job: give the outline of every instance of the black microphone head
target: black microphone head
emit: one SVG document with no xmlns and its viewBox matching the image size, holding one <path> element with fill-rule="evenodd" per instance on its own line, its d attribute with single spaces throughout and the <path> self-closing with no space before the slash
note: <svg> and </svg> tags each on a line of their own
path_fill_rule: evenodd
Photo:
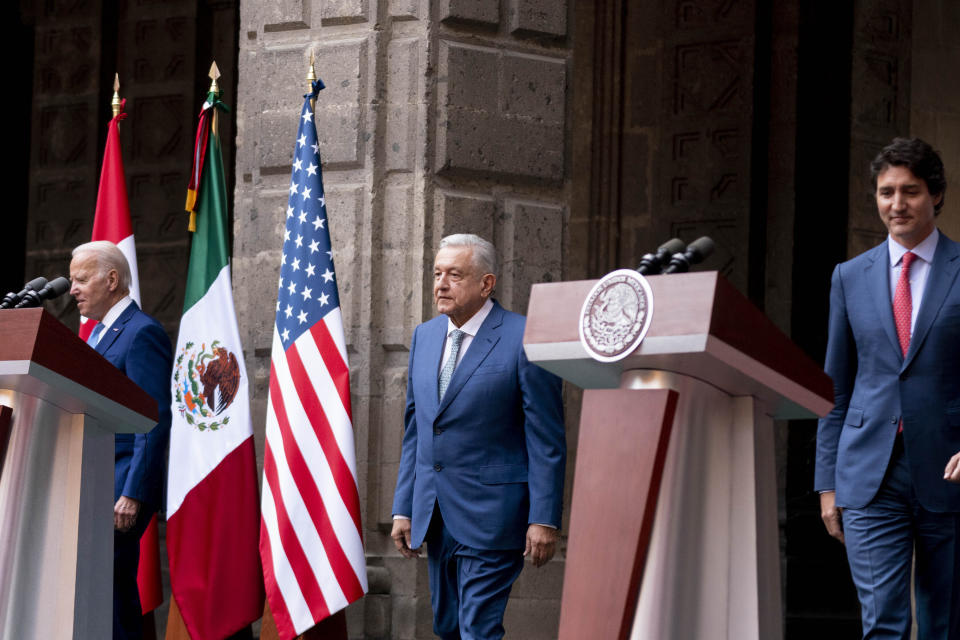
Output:
<svg viewBox="0 0 960 640">
<path fill-rule="evenodd" d="M 49 282 L 39 291 L 29 291 L 24 295 L 22 300 L 14 307 L 18 309 L 22 308 L 39 307 L 44 300 L 53 299 L 67 292 L 70 287 L 70 281 L 64 277 L 59 277 Z"/>
<path fill-rule="evenodd" d="M 43 277 L 38 277 L 24 284 L 24 293 L 28 290 L 38 291 L 47 285 L 48 281 Z"/>
<path fill-rule="evenodd" d="M 674 254 L 683 252 L 686 246 L 684 242 L 681 239 L 674 237 L 664 243 L 658 247 L 657 253 L 664 256 L 668 257 Z"/>
<path fill-rule="evenodd" d="M 46 279 L 42 277 L 38 277 L 24 284 L 22 290 L 18 293 L 10 292 L 5 296 L 0 304 L 0 309 L 15 308 L 28 293 L 38 291 L 44 287 L 47 283 Z"/>
<path fill-rule="evenodd" d="M 61 276 L 47 283 L 39 293 L 42 299 L 53 299 L 69 291 L 71 284 L 67 278 Z"/>
<path fill-rule="evenodd" d="M 707 236 L 702 236 L 688 245 L 686 253 L 690 258 L 692 262 L 698 263 L 702 261 L 707 257 L 712 254 L 715 248 L 715 244 L 713 240 Z"/>
</svg>

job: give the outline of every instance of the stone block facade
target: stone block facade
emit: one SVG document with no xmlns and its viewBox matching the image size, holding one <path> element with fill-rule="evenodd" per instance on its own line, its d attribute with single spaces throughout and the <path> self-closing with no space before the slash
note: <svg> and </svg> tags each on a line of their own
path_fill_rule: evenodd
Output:
<svg viewBox="0 0 960 640">
<path fill-rule="evenodd" d="M 241 2 L 238 94 L 234 244 L 234 278 L 239 320 L 250 375 L 257 446 L 261 454 L 273 317 L 271 301 L 275 292 L 294 140 L 310 54 L 326 87 L 318 96 L 315 111 L 351 370 L 358 470 L 371 594 L 347 610 L 351 638 L 432 638 L 425 560 L 406 561 L 397 554 L 390 539 L 391 507 L 401 446 L 409 342 L 415 325 L 433 316 L 431 262 L 440 238 L 454 232 L 476 232 L 497 244 L 502 266 L 496 297 L 510 309 L 525 313 L 531 283 L 562 279 L 570 176 L 567 143 L 570 52 L 566 3 L 525 0 L 389 0 Z M 563 569 L 562 557 L 541 570 L 527 568 L 519 580 L 507 614 L 508 631 L 516 638 L 556 637 Z"/>
</svg>

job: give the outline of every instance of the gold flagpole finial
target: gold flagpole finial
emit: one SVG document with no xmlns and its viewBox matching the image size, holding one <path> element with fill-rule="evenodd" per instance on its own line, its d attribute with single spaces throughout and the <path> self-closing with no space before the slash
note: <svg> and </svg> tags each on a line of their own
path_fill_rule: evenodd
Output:
<svg viewBox="0 0 960 640">
<path fill-rule="evenodd" d="M 112 112 L 114 117 L 118 116 L 120 112 L 121 106 L 121 99 L 118 92 L 120 86 L 118 73 L 115 73 L 114 85 L 113 86 L 114 91 L 111 103 Z"/>
<path fill-rule="evenodd" d="M 308 85 L 308 91 L 313 92 L 313 82 L 317 80 L 315 69 L 315 57 L 314 52 L 311 48 L 309 69 L 306 78 Z M 316 100 L 312 98 L 310 102 L 312 111 L 315 110 L 315 106 Z"/>
<path fill-rule="evenodd" d="M 313 50 L 311 50 L 309 67 L 306 79 L 308 84 L 308 89 L 312 91 L 312 84 L 317 78 L 315 70 L 315 56 Z"/>
<path fill-rule="evenodd" d="M 219 91 L 217 80 L 221 75 L 215 61 L 213 61 L 210 68 L 208 76 L 212 79 L 209 91 L 215 93 Z"/>
<path fill-rule="evenodd" d="M 208 75 L 211 79 L 211 85 L 209 91 L 216 96 L 219 92 L 218 79 L 221 75 L 215 61 L 213 61 Z M 218 126 L 219 114 L 217 110 L 214 110 L 212 117 L 212 124 L 211 124 L 213 135 L 219 135 Z"/>
</svg>

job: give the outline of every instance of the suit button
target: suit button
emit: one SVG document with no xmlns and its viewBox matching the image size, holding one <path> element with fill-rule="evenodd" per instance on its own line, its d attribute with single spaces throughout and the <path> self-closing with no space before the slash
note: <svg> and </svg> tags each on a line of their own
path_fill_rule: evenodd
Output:
<svg viewBox="0 0 960 640">
<path fill-rule="evenodd" d="M 435 427 L 433 431 L 435 435 L 440 435 L 442 432 L 441 428 Z"/>
<path fill-rule="evenodd" d="M 896 424 L 898 423 L 898 419 L 897 416 L 892 416 L 891 418 L 891 422 L 892 424 Z"/>
<path fill-rule="evenodd" d="M 434 465 L 434 470 L 438 472 L 442 470 L 443 466 L 439 463 Z"/>
</svg>

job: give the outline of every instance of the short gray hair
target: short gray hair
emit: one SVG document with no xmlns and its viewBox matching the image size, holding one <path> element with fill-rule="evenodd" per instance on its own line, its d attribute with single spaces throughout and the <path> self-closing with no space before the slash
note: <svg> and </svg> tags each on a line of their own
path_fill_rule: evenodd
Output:
<svg viewBox="0 0 960 640">
<path fill-rule="evenodd" d="M 81 254 L 94 254 L 99 268 L 100 274 L 104 276 L 111 270 L 117 270 L 119 289 L 129 292 L 132 281 L 131 271 L 125 256 L 114 243 L 102 240 L 81 244 L 74 248 L 71 255 L 75 257 Z"/>
<path fill-rule="evenodd" d="M 492 243 L 474 234 L 461 233 L 446 236 L 440 241 L 439 250 L 448 247 L 471 247 L 472 251 L 472 261 L 474 266 L 484 274 L 488 273 L 498 276 L 498 268 L 496 250 Z"/>
</svg>

